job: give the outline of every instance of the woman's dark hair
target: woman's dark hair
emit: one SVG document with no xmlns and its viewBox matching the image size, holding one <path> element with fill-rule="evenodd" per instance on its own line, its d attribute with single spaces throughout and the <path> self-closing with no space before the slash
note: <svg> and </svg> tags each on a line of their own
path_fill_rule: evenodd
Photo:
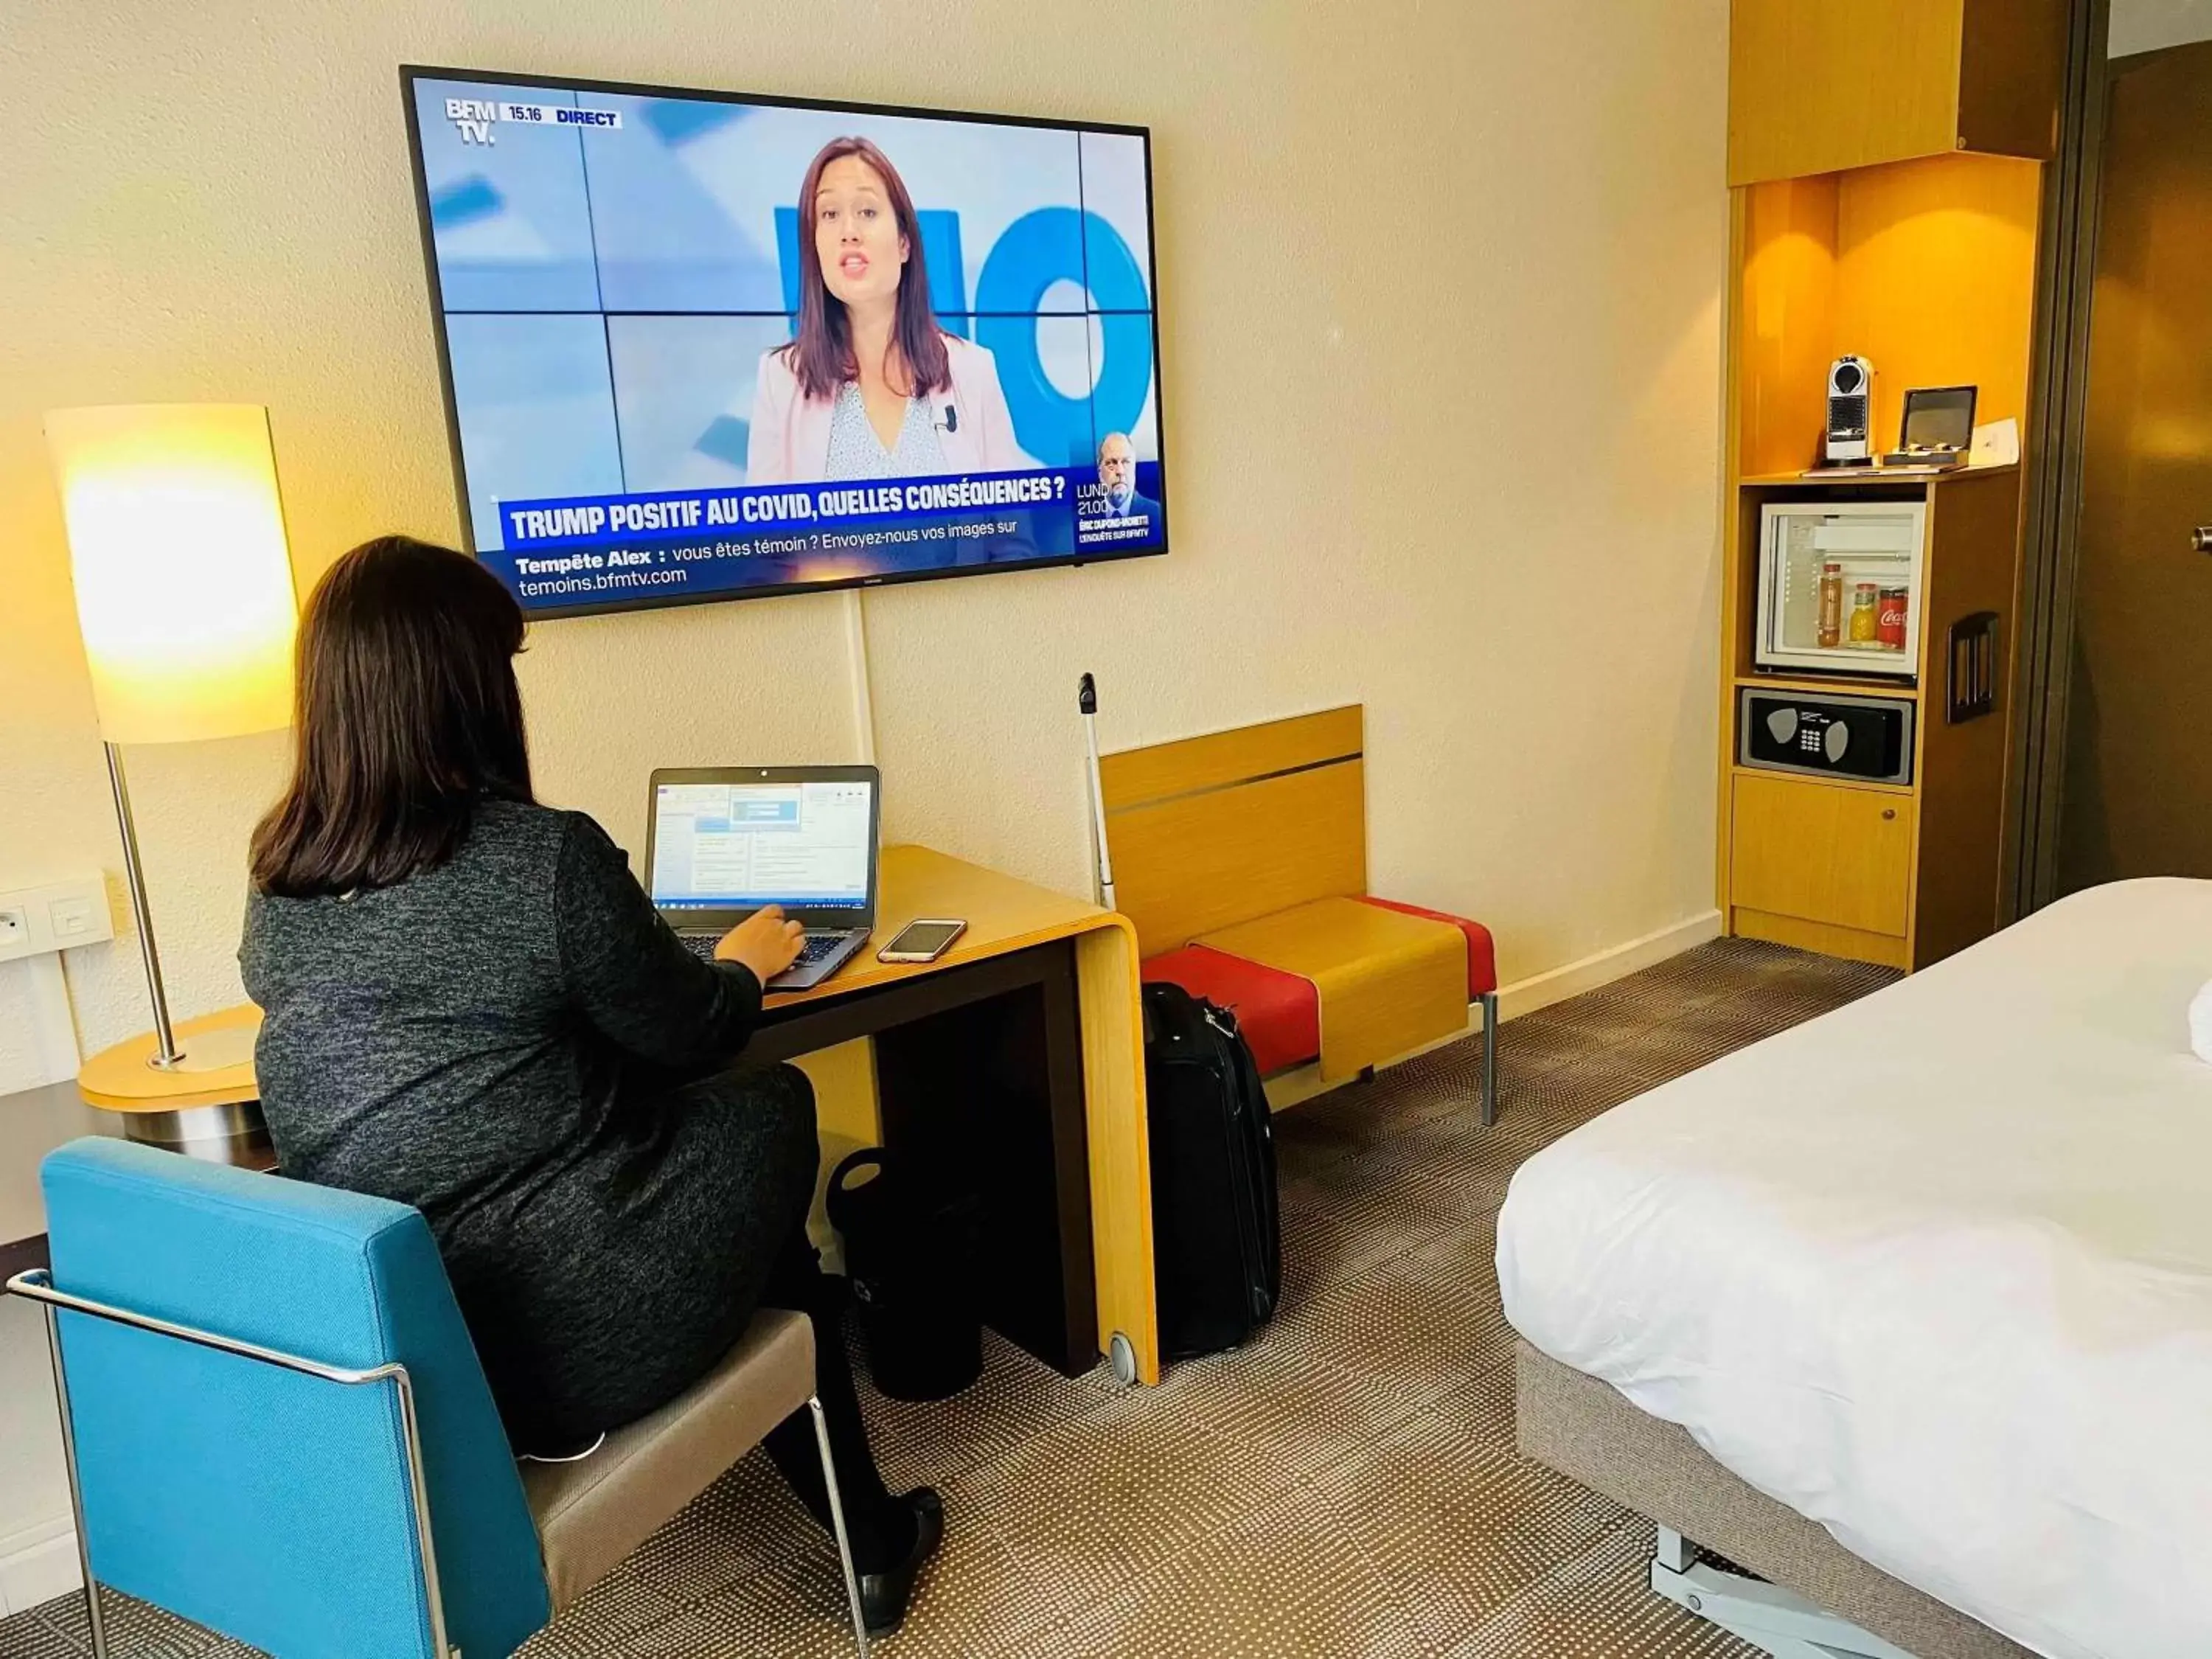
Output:
<svg viewBox="0 0 2212 1659">
<path fill-rule="evenodd" d="M 951 384 L 945 336 L 933 313 L 918 220 L 910 196 L 888 157 L 872 141 L 856 136 L 830 140 L 815 157 L 805 174 L 799 194 L 799 311 L 795 339 L 781 349 L 806 397 L 829 398 L 859 374 L 846 306 L 827 289 L 815 240 L 815 203 L 823 173 L 832 162 L 848 156 L 862 161 L 881 177 L 899 232 L 908 251 L 900 281 L 893 337 L 912 380 L 908 395 L 926 396 L 948 391 Z"/>
<path fill-rule="evenodd" d="M 283 795 L 255 830 L 251 844 L 251 878 L 262 893 L 308 898 L 392 885 L 442 865 L 460 848 L 480 799 L 532 800 L 524 722 L 512 661 L 523 645 L 525 619 L 517 601 L 488 569 L 465 554 L 395 535 L 367 542 L 340 557 L 313 589 L 296 641 L 295 770 Z"/>
</svg>

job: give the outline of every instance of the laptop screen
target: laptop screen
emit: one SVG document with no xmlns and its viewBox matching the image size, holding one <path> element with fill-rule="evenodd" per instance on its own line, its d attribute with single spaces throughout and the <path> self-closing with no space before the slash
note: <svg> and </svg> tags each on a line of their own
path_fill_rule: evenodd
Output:
<svg viewBox="0 0 2212 1659">
<path fill-rule="evenodd" d="M 649 890 L 655 906 L 665 912 L 753 909 L 772 902 L 790 908 L 851 908 L 858 921 L 869 907 L 870 845 L 873 821 L 872 782 L 844 780 L 763 783 L 663 783 L 657 786 Z"/>
</svg>

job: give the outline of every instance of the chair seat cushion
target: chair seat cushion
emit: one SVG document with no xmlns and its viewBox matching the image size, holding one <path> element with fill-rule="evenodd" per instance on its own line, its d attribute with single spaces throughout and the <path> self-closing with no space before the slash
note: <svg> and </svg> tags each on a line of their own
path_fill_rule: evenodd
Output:
<svg viewBox="0 0 2212 1659">
<path fill-rule="evenodd" d="M 1498 989 L 1494 942 L 1489 930 L 1479 922 L 1453 915 L 1409 904 L 1370 896 L 1363 902 L 1387 909 L 1439 922 L 1459 928 L 1466 939 L 1468 949 L 1468 993 L 1470 1002 Z"/>
<path fill-rule="evenodd" d="M 1204 946 L 1190 945 L 1152 958 L 1142 964 L 1142 978 L 1148 982 L 1171 982 L 1234 1013 L 1263 1077 L 1316 1060 L 1320 1054 L 1320 1004 L 1317 988 L 1304 978 Z"/>
<path fill-rule="evenodd" d="M 815 1352 L 811 1324 L 804 1314 L 763 1310 L 717 1367 L 683 1395 L 644 1419 L 612 1432 L 593 1454 L 574 1463 L 522 1463 L 522 1481 L 540 1536 L 545 1573 L 556 1608 L 568 1607 L 810 1399 L 815 1392 Z"/>
</svg>

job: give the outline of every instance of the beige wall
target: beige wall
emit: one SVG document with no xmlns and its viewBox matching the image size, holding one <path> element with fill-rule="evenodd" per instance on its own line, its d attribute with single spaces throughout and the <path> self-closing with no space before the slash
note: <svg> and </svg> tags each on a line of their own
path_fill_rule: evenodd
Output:
<svg viewBox="0 0 2212 1659">
<path fill-rule="evenodd" d="M 2212 38 L 2212 0 L 2111 0 L 2108 54 L 2115 58 Z"/>
<path fill-rule="evenodd" d="M 1087 872 L 1076 673 L 1099 672 L 1112 747 L 1358 698 L 1370 708 L 1372 866 L 1377 890 L 1490 919 L 1516 979 L 1703 914 L 1711 905 L 1719 285 L 1723 260 L 1724 0 L 1292 3 L 1274 0 L 1135 0 L 1110 9 L 1043 0 L 610 0 L 154 4 L 149 0 L 12 0 L 0 14 L 0 887 L 118 860 L 38 420 L 47 406 L 208 398 L 269 404 L 303 584 L 349 544 L 392 527 L 450 539 L 458 531 L 394 67 L 404 60 L 1139 122 L 1153 127 L 1176 553 L 1163 562 L 940 582 L 867 597 L 888 830 L 1079 891 Z M 842 598 L 829 596 L 575 621 L 538 629 L 522 670 L 543 793 L 592 811 L 635 848 L 649 765 L 848 757 Z M 187 1012 L 233 1000 L 244 835 L 282 774 L 281 738 L 137 752 L 136 788 L 174 1000 Z M 69 981 L 89 1047 L 144 1025 L 135 952 L 122 940 L 70 953 Z M 0 1029 L 27 1017 L 27 979 L 0 968 Z"/>
</svg>

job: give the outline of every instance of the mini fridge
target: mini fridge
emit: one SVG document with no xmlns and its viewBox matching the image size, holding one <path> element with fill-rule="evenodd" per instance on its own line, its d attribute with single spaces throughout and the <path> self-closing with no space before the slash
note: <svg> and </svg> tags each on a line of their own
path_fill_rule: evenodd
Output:
<svg viewBox="0 0 2212 1659">
<path fill-rule="evenodd" d="M 1823 675 L 1850 674 L 1911 679 L 1916 677 L 1923 592 L 1925 502 L 1849 501 L 1768 503 L 1762 509 L 1755 665 L 1762 671 Z"/>
</svg>

